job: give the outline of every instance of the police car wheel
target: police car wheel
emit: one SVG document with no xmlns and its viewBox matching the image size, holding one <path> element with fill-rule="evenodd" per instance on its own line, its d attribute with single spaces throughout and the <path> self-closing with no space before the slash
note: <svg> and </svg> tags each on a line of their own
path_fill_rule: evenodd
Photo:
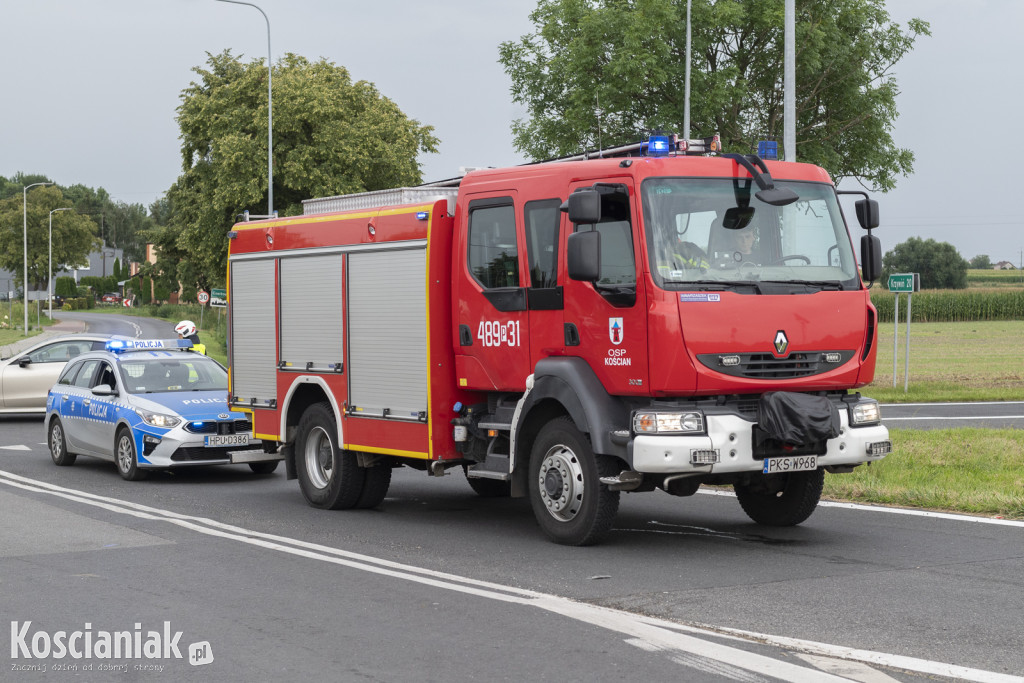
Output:
<svg viewBox="0 0 1024 683">
<path fill-rule="evenodd" d="M 76 462 L 77 455 L 67 450 L 67 444 L 62 423 L 59 418 L 55 417 L 51 422 L 48 434 L 48 444 L 52 460 L 57 466 L 71 466 Z"/>
<path fill-rule="evenodd" d="M 588 436 L 579 431 L 571 419 L 563 416 L 550 422 L 542 428 L 533 446 L 529 467 L 529 494 L 535 517 L 545 534 L 556 543 L 577 546 L 589 545 L 598 541 L 611 528 L 619 507 L 619 493 L 600 483 L 600 477 L 617 475 L 619 468 L 614 458 L 594 453 Z"/>
<path fill-rule="evenodd" d="M 134 481 L 144 479 L 148 473 L 139 468 L 136 453 L 134 441 L 129 430 L 122 428 L 117 434 L 115 442 L 115 459 L 119 473 L 125 480 Z"/>
<path fill-rule="evenodd" d="M 365 481 L 365 470 L 358 465 L 355 453 L 338 447 L 335 417 L 329 403 L 324 402 L 308 407 L 298 425 L 295 452 L 296 473 L 303 496 L 311 506 L 323 509 L 351 509 L 359 504 Z"/>
</svg>

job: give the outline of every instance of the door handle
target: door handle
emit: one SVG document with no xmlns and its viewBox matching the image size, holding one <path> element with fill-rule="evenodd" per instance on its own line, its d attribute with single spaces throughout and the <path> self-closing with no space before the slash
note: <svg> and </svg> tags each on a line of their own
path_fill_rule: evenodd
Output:
<svg viewBox="0 0 1024 683">
<path fill-rule="evenodd" d="M 87 406 L 91 403 L 90 399 L 84 399 L 82 404 Z"/>
</svg>

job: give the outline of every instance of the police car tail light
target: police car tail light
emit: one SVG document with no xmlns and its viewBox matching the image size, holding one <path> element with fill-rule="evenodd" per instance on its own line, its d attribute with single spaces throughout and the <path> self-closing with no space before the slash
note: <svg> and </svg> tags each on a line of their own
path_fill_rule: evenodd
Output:
<svg viewBox="0 0 1024 683">
<path fill-rule="evenodd" d="M 142 410 L 137 411 L 147 425 L 156 427 L 169 428 L 174 427 L 182 421 L 178 418 L 173 416 Z"/>
<path fill-rule="evenodd" d="M 674 412 L 670 413 L 658 412 L 639 412 L 634 415 L 633 425 L 635 433 L 704 433 L 704 418 L 702 413 L 698 411 L 690 412 Z"/>
</svg>

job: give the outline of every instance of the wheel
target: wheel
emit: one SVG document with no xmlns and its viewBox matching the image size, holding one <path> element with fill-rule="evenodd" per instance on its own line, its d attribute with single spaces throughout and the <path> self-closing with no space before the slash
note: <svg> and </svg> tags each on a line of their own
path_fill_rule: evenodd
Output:
<svg viewBox="0 0 1024 683">
<path fill-rule="evenodd" d="M 337 447 L 337 432 L 333 412 L 328 403 L 318 403 L 307 409 L 299 423 L 296 443 L 295 458 L 296 472 L 303 495 L 311 506 L 324 509 L 350 509 L 357 505 L 362 494 L 366 471 L 358 466 L 354 452 L 343 450 Z"/>
<path fill-rule="evenodd" d="M 824 481 L 824 469 L 765 476 L 755 484 L 735 484 L 734 488 L 738 500 L 745 513 L 754 521 L 760 524 L 770 526 L 794 526 L 804 521 L 812 514 L 820 499 Z"/>
<path fill-rule="evenodd" d="M 470 486 L 479 497 L 490 498 L 509 497 L 511 494 L 511 482 L 492 479 L 478 478 L 471 478 L 468 474 L 468 466 L 463 464 L 463 470 Z"/>
<path fill-rule="evenodd" d="M 610 490 L 598 480 L 602 476 L 613 476 L 620 470 L 614 457 L 594 454 L 588 437 L 579 431 L 569 417 L 560 417 L 550 422 L 541 429 L 532 449 L 529 467 L 529 485 L 531 505 L 538 523 L 549 538 L 558 544 L 579 546 L 593 544 L 610 529 L 617 513 L 619 502 L 619 492 Z"/>
<path fill-rule="evenodd" d="M 60 419 L 55 417 L 52 421 L 48 433 L 48 444 L 52 460 L 57 466 L 71 466 L 76 462 L 77 455 L 67 450 L 67 444 L 62 425 Z"/>
<path fill-rule="evenodd" d="M 373 508 L 379 506 L 386 496 L 391 482 L 392 470 L 390 458 L 369 468 L 363 468 L 365 478 L 362 491 L 355 507 L 361 509 Z"/>
<path fill-rule="evenodd" d="M 147 472 L 138 468 L 135 445 L 130 430 L 123 428 L 117 432 L 116 441 L 115 458 L 118 470 L 123 479 L 130 481 L 136 481 L 146 478 Z"/>
<path fill-rule="evenodd" d="M 271 474 L 276 470 L 280 461 L 264 461 L 247 463 L 252 471 L 257 474 Z"/>
</svg>

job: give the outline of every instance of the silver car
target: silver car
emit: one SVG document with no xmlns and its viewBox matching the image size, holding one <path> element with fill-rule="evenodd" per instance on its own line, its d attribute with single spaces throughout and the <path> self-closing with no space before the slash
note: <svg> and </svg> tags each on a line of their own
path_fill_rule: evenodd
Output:
<svg viewBox="0 0 1024 683">
<path fill-rule="evenodd" d="M 48 392 L 55 382 L 68 361 L 82 353 L 102 349 L 111 336 L 92 334 L 77 334 L 48 338 L 9 358 L 0 361 L 0 413 L 45 413 Z"/>
</svg>

